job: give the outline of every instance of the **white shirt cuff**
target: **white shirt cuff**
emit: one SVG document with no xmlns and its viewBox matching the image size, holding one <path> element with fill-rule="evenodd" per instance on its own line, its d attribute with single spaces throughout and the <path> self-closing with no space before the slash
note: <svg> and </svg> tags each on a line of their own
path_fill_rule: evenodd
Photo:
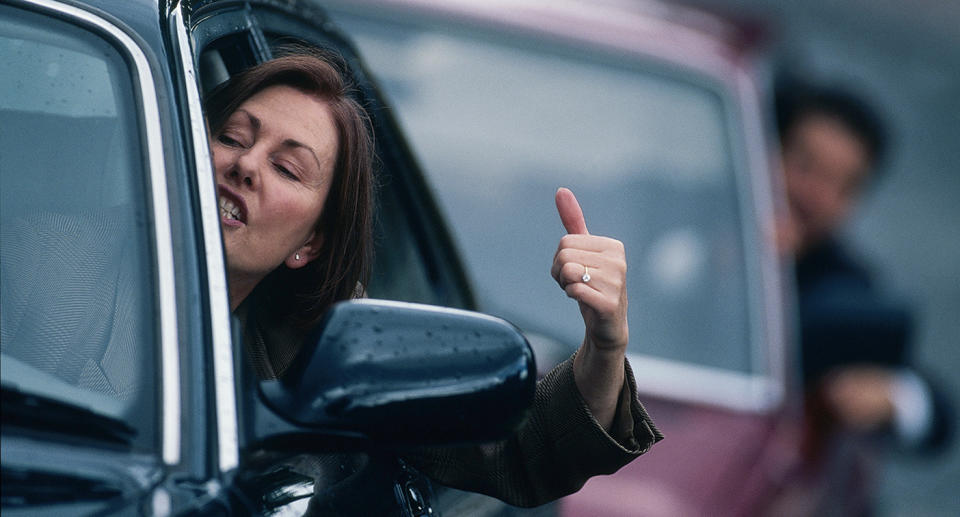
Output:
<svg viewBox="0 0 960 517">
<path fill-rule="evenodd" d="M 897 371 L 892 384 L 891 396 L 894 412 L 894 429 L 896 434 L 905 445 L 910 446 L 918 445 L 928 434 L 932 425 L 933 413 L 933 403 L 930 391 L 925 382 L 913 372 L 906 370 Z"/>
</svg>

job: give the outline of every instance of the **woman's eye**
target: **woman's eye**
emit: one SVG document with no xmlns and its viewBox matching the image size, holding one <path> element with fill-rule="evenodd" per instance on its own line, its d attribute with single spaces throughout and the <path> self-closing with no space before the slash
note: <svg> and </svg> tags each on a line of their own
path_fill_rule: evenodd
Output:
<svg viewBox="0 0 960 517">
<path fill-rule="evenodd" d="M 287 168 L 280 164 L 274 164 L 275 168 L 282 174 L 292 179 L 296 180 L 299 178 Z"/>
<path fill-rule="evenodd" d="M 238 141 L 234 139 L 229 136 L 223 134 L 218 137 L 218 141 L 223 144 L 232 147 L 239 147 L 242 145 Z"/>
</svg>

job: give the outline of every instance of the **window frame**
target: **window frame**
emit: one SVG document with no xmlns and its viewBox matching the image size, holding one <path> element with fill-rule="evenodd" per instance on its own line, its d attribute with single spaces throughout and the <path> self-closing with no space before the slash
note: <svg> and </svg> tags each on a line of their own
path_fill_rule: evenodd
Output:
<svg viewBox="0 0 960 517">
<path fill-rule="evenodd" d="M 167 17 L 176 51 L 171 54 L 178 74 L 181 78 L 186 105 L 181 111 L 186 125 L 186 139 L 189 149 L 188 156 L 192 158 L 200 227 L 203 265 L 206 272 L 205 291 L 208 297 L 208 311 L 210 362 L 213 369 L 213 396 L 216 431 L 216 465 L 222 475 L 236 468 L 239 463 L 239 447 L 236 369 L 243 363 L 235 354 L 228 289 L 212 156 L 209 146 L 206 123 L 203 112 L 193 49 L 196 45 L 187 27 L 186 18 L 181 5 L 177 3 Z"/>
<path fill-rule="evenodd" d="M 135 38 L 116 22 L 90 10 L 54 0 L 11 0 L 11 7 L 30 11 L 71 24 L 100 38 L 115 49 L 125 59 L 133 88 L 133 97 L 136 108 L 136 122 L 140 130 L 144 171 L 148 176 L 145 191 L 151 230 L 151 261 L 157 319 L 155 331 L 160 362 L 160 372 L 156 379 L 159 391 L 158 423 L 160 438 L 159 454 L 163 463 L 170 466 L 179 464 L 181 457 L 181 434 L 180 423 L 181 411 L 180 356 L 179 352 L 173 245 L 167 185 L 167 173 L 157 88 L 146 53 Z"/>
</svg>

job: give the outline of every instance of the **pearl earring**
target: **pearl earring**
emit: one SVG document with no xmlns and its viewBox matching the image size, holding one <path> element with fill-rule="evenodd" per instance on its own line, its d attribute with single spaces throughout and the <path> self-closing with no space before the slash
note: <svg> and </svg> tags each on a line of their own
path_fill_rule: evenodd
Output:
<svg viewBox="0 0 960 517">
<path fill-rule="evenodd" d="M 301 254 L 297 253 L 295 255 L 295 260 L 299 261 L 300 259 L 300 255 Z"/>
</svg>

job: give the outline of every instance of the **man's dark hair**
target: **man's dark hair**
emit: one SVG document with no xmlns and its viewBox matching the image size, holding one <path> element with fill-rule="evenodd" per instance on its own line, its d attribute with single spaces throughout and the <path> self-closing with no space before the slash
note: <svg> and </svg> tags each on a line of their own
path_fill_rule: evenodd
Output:
<svg viewBox="0 0 960 517">
<path fill-rule="evenodd" d="M 867 149 L 872 168 L 876 171 L 887 152 L 888 137 L 884 122 L 878 112 L 861 97 L 841 87 L 827 87 L 801 83 L 797 81 L 782 80 L 777 82 L 775 89 L 775 105 L 778 131 L 781 139 L 786 138 L 789 132 L 805 117 L 813 115 L 825 115 L 835 118 L 853 134 L 861 140 Z"/>
</svg>

